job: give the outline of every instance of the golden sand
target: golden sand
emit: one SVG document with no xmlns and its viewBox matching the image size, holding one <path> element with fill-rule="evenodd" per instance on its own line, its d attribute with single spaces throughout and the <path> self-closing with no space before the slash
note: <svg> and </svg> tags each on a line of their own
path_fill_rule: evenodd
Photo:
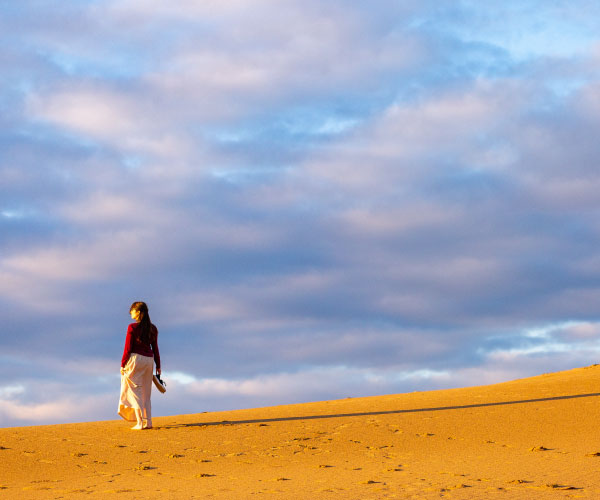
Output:
<svg viewBox="0 0 600 500">
<path fill-rule="evenodd" d="M 87 498 L 132 499 L 388 499 L 520 499 L 575 498 L 600 499 L 600 433 L 597 428 L 600 406 L 600 367 L 594 366 L 488 386 L 332 401 L 247 410 L 154 418 L 154 430 L 131 432 L 129 423 L 116 421 L 0 429 L 0 499 L 54 499 Z"/>
</svg>

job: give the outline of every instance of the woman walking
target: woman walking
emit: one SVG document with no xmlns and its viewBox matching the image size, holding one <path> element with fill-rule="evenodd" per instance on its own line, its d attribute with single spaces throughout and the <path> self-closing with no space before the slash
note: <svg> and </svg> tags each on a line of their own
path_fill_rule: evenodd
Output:
<svg viewBox="0 0 600 500">
<path fill-rule="evenodd" d="M 153 383 L 153 366 L 156 362 L 156 374 L 161 375 L 160 355 L 157 342 L 158 332 L 157 328 L 151 323 L 147 305 L 143 302 L 134 302 L 130 308 L 130 315 L 135 322 L 128 326 L 124 350 L 121 365 L 121 388 L 118 414 L 126 420 L 137 422 L 132 430 L 152 429 L 151 408 L 151 391 Z"/>
</svg>

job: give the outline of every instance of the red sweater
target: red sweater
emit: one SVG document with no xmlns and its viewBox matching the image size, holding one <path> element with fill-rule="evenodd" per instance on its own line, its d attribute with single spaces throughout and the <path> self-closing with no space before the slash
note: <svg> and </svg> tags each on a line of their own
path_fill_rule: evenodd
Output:
<svg viewBox="0 0 600 500">
<path fill-rule="evenodd" d="M 131 323 L 128 327 L 121 367 L 125 367 L 129 359 L 131 354 L 135 353 L 150 357 L 154 357 L 156 369 L 160 369 L 160 356 L 157 342 L 158 332 L 157 328 L 152 324 L 151 340 L 150 344 L 143 343 L 139 337 L 138 329 L 140 324 L 138 323 Z"/>
</svg>

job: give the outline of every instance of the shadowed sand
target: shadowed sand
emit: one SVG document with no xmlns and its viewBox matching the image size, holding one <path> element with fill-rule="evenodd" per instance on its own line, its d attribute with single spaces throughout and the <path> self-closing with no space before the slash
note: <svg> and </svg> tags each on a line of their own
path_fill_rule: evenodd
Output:
<svg viewBox="0 0 600 500">
<path fill-rule="evenodd" d="M 600 366 L 594 366 L 488 386 L 352 399 L 216 413 L 155 418 L 153 431 L 131 432 L 127 423 L 118 421 L 0 429 L 0 499 L 107 498 L 142 499 L 240 498 L 334 499 L 486 499 L 600 498 L 600 435 L 596 428 L 600 407 Z"/>
</svg>

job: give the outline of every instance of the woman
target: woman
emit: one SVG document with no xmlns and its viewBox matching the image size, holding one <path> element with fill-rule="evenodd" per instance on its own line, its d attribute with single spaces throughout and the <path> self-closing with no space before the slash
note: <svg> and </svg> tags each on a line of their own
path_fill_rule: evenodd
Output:
<svg viewBox="0 0 600 500">
<path fill-rule="evenodd" d="M 131 428 L 135 430 L 148 429 L 152 428 L 150 395 L 153 382 L 153 364 L 156 363 L 156 374 L 161 375 L 160 358 L 157 341 L 158 329 L 151 323 L 147 305 L 143 302 L 134 302 L 130 308 L 130 316 L 136 321 L 128 326 L 124 350 L 121 365 L 121 388 L 118 414 L 126 420 L 138 422 Z"/>
</svg>

